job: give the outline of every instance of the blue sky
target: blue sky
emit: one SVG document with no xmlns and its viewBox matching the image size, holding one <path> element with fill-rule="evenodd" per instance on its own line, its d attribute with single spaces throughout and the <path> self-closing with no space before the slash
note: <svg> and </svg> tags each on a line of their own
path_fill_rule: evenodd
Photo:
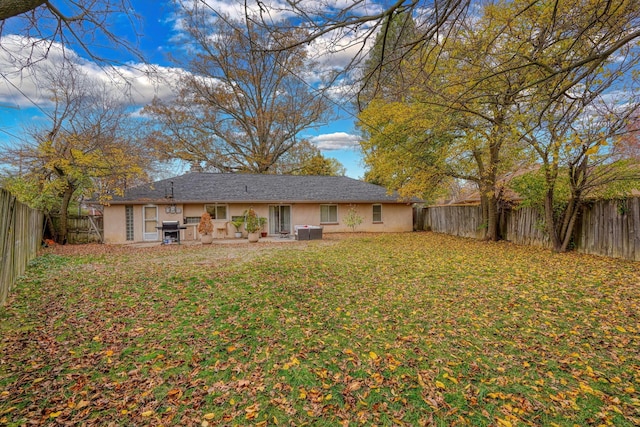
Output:
<svg viewBox="0 0 640 427">
<path fill-rule="evenodd" d="M 45 113 L 47 106 L 46 94 L 23 72 L 12 74 L 9 80 L 0 81 L 0 144 L 10 144 L 23 136 L 25 127 L 46 119 Z M 148 63 L 169 69 L 177 66 L 168 60 L 168 56 L 173 50 L 180 49 L 179 38 L 179 31 L 170 2 L 163 0 L 151 2 L 147 0 L 132 0 L 131 3 L 142 19 L 141 26 L 141 36 L 138 40 L 139 48 Z M 337 159 L 345 166 L 348 176 L 355 178 L 363 178 L 364 170 L 358 145 L 358 132 L 354 125 L 354 119 L 342 108 L 336 108 L 337 117 L 329 123 L 307 131 L 303 136 L 308 138 L 318 146 L 325 156 Z M 140 88 L 137 105 L 131 106 L 134 110 L 154 96 L 150 87 L 137 72 L 120 64 L 138 64 L 139 60 L 121 50 L 107 49 L 94 49 L 102 56 L 110 59 L 125 74 L 133 78 L 135 88 Z M 104 72 L 76 46 L 67 46 L 86 72 L 102 76 Z M 127 17 L 113 18 L 112 31 L 121 34 L 123 38 L 131 38 L 131 30 Z M 16 45 L 14 52 L 19 52 L 20 37 L 12 36 L 12 25 L 4 27 L 2 44 L 4 48 Z M 0 68 L 5 72 L 8 68 L 6 52 L 0 52 Z M 55 65 L 55 54 L 50 54 L 40 65 L 45 66 L 49 63 Z M 229 0 L 219 2 L 220 7 L 228 7 Z M 347 107 L 349 101 L 336 99 L 336 106 L 343 102 Z M 13 33 L 19 35 L 17 28 Z M 345 60 L 344 56 L 336 61 Z"/>
</svg>

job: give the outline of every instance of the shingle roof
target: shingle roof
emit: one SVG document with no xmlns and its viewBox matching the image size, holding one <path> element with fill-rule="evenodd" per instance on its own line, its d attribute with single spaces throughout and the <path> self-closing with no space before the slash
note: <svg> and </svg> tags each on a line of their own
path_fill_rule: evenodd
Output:
<svg viewBox="0 0 640 427">
<path fill-rule="evenodd" d="M 183 175 L 132 188 L 126 191 L 124 196 L 112 198 L 111 204 L 136 203 L 166 203 L 173 190 L 173 203 L 204 202 L 248 202 L 252 203 L 263 202 L 294 202 L 355 203 L 359 202 L 378 203 L 408 202 L 399 200 L 397 194 L 388 194 L 384 187 L 342 176 L 308 176 L 208 173 L 188 173 Z M 414 203 L 420 200 L 409 200 Z"/>
</svg>

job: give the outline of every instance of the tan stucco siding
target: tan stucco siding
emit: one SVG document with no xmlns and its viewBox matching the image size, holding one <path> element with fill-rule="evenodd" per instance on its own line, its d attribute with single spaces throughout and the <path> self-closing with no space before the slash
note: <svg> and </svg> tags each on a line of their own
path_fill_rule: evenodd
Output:
<svg viewBox="0 0 640 427">
<path fill-rule="evenodd" d="M 403 204 L 381 204 L 382 214 L 382 221 L 374 223 L 373 218 L 373 203 L 371 204 L 337 204 L 337 215 L 338 219 L 337 223 L 321 223 L 320 204 L 300 204 L 294 205 L 292 217 L 292 221 L 293 225 L 318 225 L 323 227 L 323 232 L 327 233 L 338 232 L 349 232 L 353 230 L 345 223 L 345 219 L 351 207 L 354 206 L 358 215 L 362 217 L 362 223 L 356 227 L 356 231 L 365 232 L 404 232 L 413 230 L 413 225 L 412 206 Z"/>
<path fill-rule="evenodd" d="M 105 206 L 103 210 L 104 217 L 103 220 L 104 243 L 123 243 L 126 241 L 125 218 L 125 206 L 121 205 L 117 205 L 113 206 Z"/>
<path fill-rule="evenodd" d="M 382 221 L 374 223 L 373 218 L 373 203 L 352 204 L 337 204 L 337 223 L 321 223 L 321 209 L 320 204 L 308 203 L 281 203 L 291 207 L 291 219 L 292 233 L 294 225 L 322 225 L 324 233 L 343 232 L 348 232 L 352 229 L 345 224 L 345 218 L 351 206 L 355 206 L 357 212 L 363 219 L 363 223 L 356 227 L 356 231 L 363 232 L 401 232 L 412 231 L 413 227 L 412 206 L 404 204 L 381 204 L 382 214 Z M 175 211 L 170 210 L 170 205 L 163 204 L 153 205 L 133 205 L 133 218 L 134 242 L 144 242 L 143 206 L 156 206 L 158 215 L 157 225 L 160 226 L 166 220 L 178 221 L 183 225 L 185 217 L 199 217 L 204 211 L 204 202 L 199 204 L 175 205 Z M 118 244 L 126 243 L 126 217 L 124 204 L 104 207 L 104 231 L 105 243 Z M 253 207 L 259 216 L 269 218 L 269 206 L 275 204 L 227 204 L 227 220 L 214 220 L 214 225 L 222 225 L 214 232 L 214 237 L 232 237 L 235 230 L 230 222 L 233 216 L 243 215 L 246 209 Z M 199 240 L 201 236 L 197 232 L 197 224 L 187 225 L 187 229 L 181 231 L 181 241 Z M 162 237 L 158 230 L 156 241 L 160 241 Z M 269 223 L 264 228 L 269 231 Z"/>
</svg>

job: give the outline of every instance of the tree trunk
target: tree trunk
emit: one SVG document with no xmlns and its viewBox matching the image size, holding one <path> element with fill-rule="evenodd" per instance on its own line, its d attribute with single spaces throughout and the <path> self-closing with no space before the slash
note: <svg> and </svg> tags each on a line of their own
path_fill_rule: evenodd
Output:
<svg viewBox="0 0 640 427">
<path fill-rule="evenodd" d="M 481 207 L 481 217 L 482 223 L 481 225 L 483 229 L 484 233 L 482 237 L 484 239 L 486 239 L 488 227 L 488 218 L 489 216 L 488 211 L 489 201 L 488 199 L 482 191 L 480 191 Z"/>
<path fill-rule="evenodd" d="M 564 219 L 561 230 L 558 237 L 561 239 L 561 245 L 558 252 L 566 252 L 571 241 L 573 234 L 577 217 L 578 215 L 581 204 L 581 198 L 579 193 L 571 198 L 567 207 L 564 213 Z"/>
<path fill-rule="evenodd" d="M 553 207 L 554 203 L 554 188 L 549 188 L 545 196 L 544 205 L 545 227 L 548 235 L 554 252 L 559 252 L 561 248 L 561 242 L 560 238 L 558 234 L 558 229 L 554 215 Z"/>
<path fill-rule="evenodd" d="M 60 220 L 59 243 L 63 245 L 67 244 L 68 224 L 68 210 L 71 199 L 75 191 L 75 186 L 68 184 L 64 192 L 61 206 L 60 215 Z"/>
<path fill-rule="evenodd" d="M 43 0 L 0 0 L 0 21 L 6 19 L 19 15 L 32 10 L 44 4 L 46 2 Z"/>
<path fill-rule="evenodd" d="M 485 238 L 486 240 L 495 241 L 499 241 L 498 224 L 498 217 L 497 200 L 494 193 L 488 197 L 487 214 L 487 234 Z"/>
<path fill-rule="evenodd" d="M 49 231 L 49 235 L 53 241 L 57 242 L 59 241 L 58 236 L 58 234 L 50 214 L 51 213 L 47 211 L 45 214 L 46 227 Z"/>
</svg>

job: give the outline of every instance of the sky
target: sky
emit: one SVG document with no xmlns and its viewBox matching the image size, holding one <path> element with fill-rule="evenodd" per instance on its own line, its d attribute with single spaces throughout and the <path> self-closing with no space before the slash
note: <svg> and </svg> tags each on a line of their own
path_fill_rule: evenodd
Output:
<svg viewBox="0 0 640 427">
<path fill-rule="evenodd" d="M 22 139 L 27 127 L 46 121 L 47 93 L 30 78 L 29 73 L 59 65 L 61 46 L 55 45 L 45 52 L 36 48 L 35 56 L 43 59 L 28 70 L 10 72 L 16 68 L 10 64 L 9 58 L 23 56 L 26 49 L 23 34 L 18 34 L 17 28 L 12 35 L 12 25 L 6 25 L 3 30 L 0 54 L 0 69 L 8 78 L 0 80 L 0 144 L 11 145 Z M 176 19 L 169 0 L 131 0 L 132 6 L 142 19 L 138 45 L 147 63 L 154 66 L 166 75 L 175 77 L 182 71 L 167 59 L 171 52 L 182 48 L 180 22 Z M 346 175 L 360 180 L 364 175 L 364 167 L 358 143 L 359 133 L 354 124 L 354 118 L 348 111 L 349 100 L 336 97 L 332 99 L 336 115 L 328 122 L 306 131 L 301 135 L 317 145 L 324 156 L 337 159 L 346 169 Z M 121 49 L 98 48 L 92 49 L 110 60 L 115 69 L 132 83 L 132 112 L 138 111 L 156 95 L 161 97 L 169 93 L 167 84 L 156 85 L 143 74 L 147 66 Z M 72 58 L 86 73 L 115 86 L 122 83 L 120 77 L 109 76 L 102 68 L 77 46 L 66 46 L 66 56 Z M 350 50 L 324 59 L 323 64 L 327 67 L 338 67 L 345 64 L 350 58 Z M 131 28 L 126 17 L 122 16 L 111 23 L 114 32 L 122 31 L 122 38 L 131 38 Z M 233 14 L 230 1 L 211 2 Z"/>
</svg>

